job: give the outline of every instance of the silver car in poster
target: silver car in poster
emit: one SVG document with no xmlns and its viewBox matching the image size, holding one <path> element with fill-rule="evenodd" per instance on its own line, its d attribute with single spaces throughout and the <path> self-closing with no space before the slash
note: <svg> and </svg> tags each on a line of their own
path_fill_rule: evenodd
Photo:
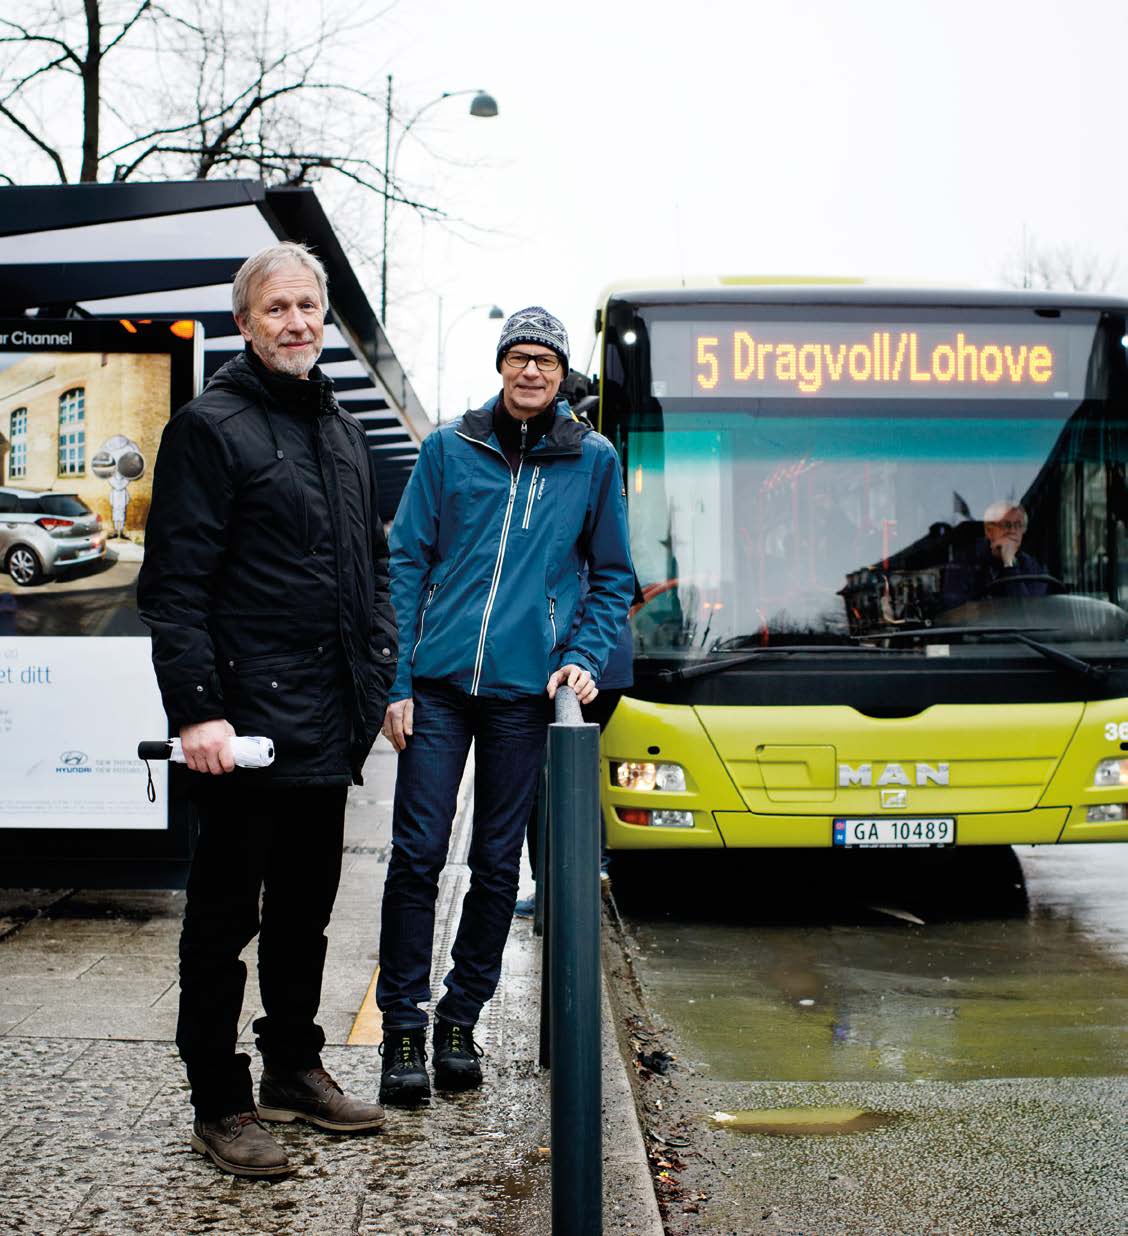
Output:
<svg viewBox="0 0 1128 1236">
<path fill-rule="evenodd" d="M 24 490 L 11 487 L 0 487 L 0 564 L 17 585 L 30 586 L 69 568 L 101 558 L 105 555 L 106 547 L 100 519 L 75 493 Z"/>
</svg>

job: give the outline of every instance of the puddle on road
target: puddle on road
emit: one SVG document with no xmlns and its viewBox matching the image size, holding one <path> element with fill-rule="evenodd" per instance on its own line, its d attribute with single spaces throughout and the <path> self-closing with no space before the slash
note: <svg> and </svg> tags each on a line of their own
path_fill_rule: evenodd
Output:
<svg viewBox="0 0 1128 1236">
<path fill-rule="evenodd" d="M 869 1132 L 896 1122 L 901 1118 L 897 1114 L 847 1107 L 803 1107 L 750 1110 L 731 1112 L 717 1112 L 710 1118 L 713 1126 L 742 1134 L 760 1134 L 770 1136 L 833 1136 Z"/>
<path fill-rule="evenodd" d="M 640 949 L 633 962 L 654 1016 L 667 1024 L 687 1055 L 703 1059 L 715 1081 L 952 1081 L 991 1077 L 1124 1076 L 1124 1037 L 1128 1022 L 1128 908 L 1122 892 L 1128 877 L 1128 850 L 1092 847 L 1093 853 L 1024 853 L 1025 872 L 1013 852 L 963 855 L 959 869 L 932 868 L 916 854 L 867 872 L 850 882 L 828 854 L 820 874 L 818 855 L 755 852 L 744 865 L 726 851 L 723 865 L 694 869 L 683 855 L 665 872 L 652 866 L 634 894 L 649 899 L 626 909 L 627 926 Z M 934 903 L 924 927 L 873 916 L 873 905 L 922 904 L 929 896 Z M 963 915 L 944 908 L 955 876 L 980 892 L 980 913 Z M 1005 914 L 1017 880 L 1024 889 L 1025 913 Z M 687 906 L 687 887 L 699 901 Z M 999 917 L 986 914 L 997 902 Z"/>
</svg>

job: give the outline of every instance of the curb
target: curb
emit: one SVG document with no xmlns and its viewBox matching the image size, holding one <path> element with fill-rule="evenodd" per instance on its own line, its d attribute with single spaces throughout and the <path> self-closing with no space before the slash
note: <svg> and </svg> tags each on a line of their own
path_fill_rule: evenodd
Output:
<svg viewBox="0 0 1128 1236">
<path fill-rule="evenodd" d="M 607 973 L 603 970 L 602 987 L 604 1186 L 604 1233 L 629 1233 L 633 1236 L 664 1236 L 664 1227 L 659 1211 L 638 1113 L 613 1014 Z"/>
</svg>

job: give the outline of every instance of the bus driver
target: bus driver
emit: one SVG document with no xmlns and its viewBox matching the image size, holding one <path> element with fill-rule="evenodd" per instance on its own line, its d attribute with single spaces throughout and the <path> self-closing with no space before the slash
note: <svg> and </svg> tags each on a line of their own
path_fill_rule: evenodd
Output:
<svg viewBox="0 0 1128 1236">
<path fill-rule="evenodd" d="M 1020 548 L 1028 523 L 1025 509 L 1019 504 L 1001 499 L 990 504 L 983 515 L 984 537 L 977 540 L 968 559 L 954 565 L 946 571 L 943 591 L 944 609 L 951 609 L 967 601 L 997 597 L 1020 598 L 1045 596 L 1048 590 L 1048 581 L 1045 577 L 1045 567 L 1035 558 Z"/>
</svg>

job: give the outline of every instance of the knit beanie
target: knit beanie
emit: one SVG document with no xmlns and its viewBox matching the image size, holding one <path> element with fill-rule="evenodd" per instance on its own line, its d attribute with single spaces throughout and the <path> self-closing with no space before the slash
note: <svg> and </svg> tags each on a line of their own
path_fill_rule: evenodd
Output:
<svg viewBox="0 0 1128 1236">
<path fill-rule="evenodd" d="M 496 368 L 500 372 L 503 354 L 512 346 L 522 343 L 533 343 L 548 347 L 557 354 L 566 375 L 569 367 L 569 343 L 567 333 L 563 323 L 540 306 L 531 306 L 512 314 L 504 324 L 499 341 L 496 358 Z"/>
</svg>

